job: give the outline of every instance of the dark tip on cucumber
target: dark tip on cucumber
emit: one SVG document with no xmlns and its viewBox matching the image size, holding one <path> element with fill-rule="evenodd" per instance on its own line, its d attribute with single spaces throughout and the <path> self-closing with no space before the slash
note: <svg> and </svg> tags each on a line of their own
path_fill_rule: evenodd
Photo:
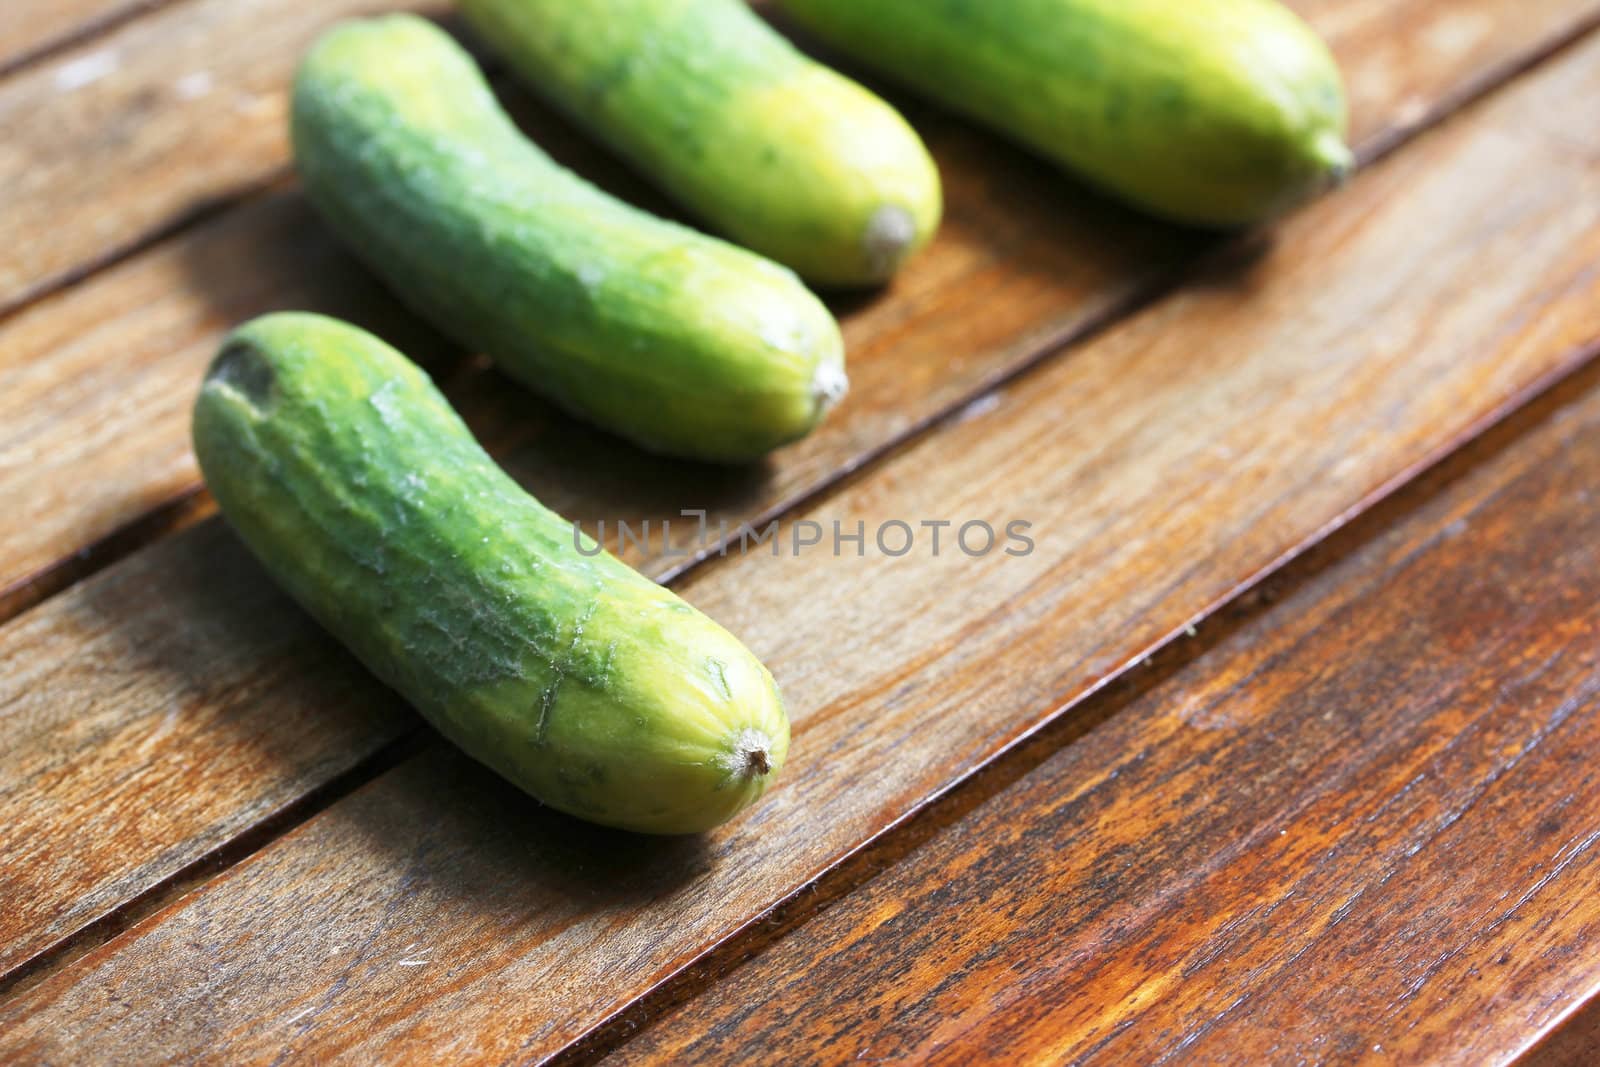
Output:
<svg viewBox="0 0 1600 1067">
<path fill-rule="evenodd" d="M 241 397 L 259 413 L 270 409 L 277 397 L 276 376 L 273 368 L 249 340 L 236 338 L 229 341 L 214 360 L 207 376 L 207 384 L 225 387 Z"/>
<path fill-rule="evenodd" d="M 767 752 L 763 749 L 754 749 L 746 753 L 746 762 L 747 772 L 757 776 L 764 776 L 770 773 L 771 768 Z"/>
</svg>

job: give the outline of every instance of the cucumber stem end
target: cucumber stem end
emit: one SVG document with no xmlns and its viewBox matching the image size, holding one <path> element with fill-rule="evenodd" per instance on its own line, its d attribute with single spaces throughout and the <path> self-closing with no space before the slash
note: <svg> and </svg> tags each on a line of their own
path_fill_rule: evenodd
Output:
<svg viewBox="0 0 1600 1067">
<path fill-rule="evenodd" d="M 887 204 L 878 208 L 869 219 L 863 238 L 863 245 L 869 269 L 879 280 L 887 280 L 895 271 L 917 240 L 917 228 L 915 219 L 909 211 L 899 205 Z"/>
<path fill-rule="evenodd" d="M 773 773 L 772 756 L 773 745 L 771 737 L 762 730 L 747 727 L 741 730 L 733 739 L 729 750 L 718 759 L 722 765 L 734 778 L 745 781 L 763 778 Z"/>
<path fill-rule="evenodd" d="M 1355 168 L 1355 156 L 1338 131 L 1327 129 L 1317 135 L 1312 144 L 1312 154 L 1329 183 L 1333 185 L 1343 184 Z"/>
<path fill-rule="evenodd" d="M 842 366 L 835 362 L 824 362 L 817 367 L 812 378 L 811 392 L 819 414 L 824 414 L 838 404 L 848 392 L 849 386 L 848 378 Z"/>
</svg>

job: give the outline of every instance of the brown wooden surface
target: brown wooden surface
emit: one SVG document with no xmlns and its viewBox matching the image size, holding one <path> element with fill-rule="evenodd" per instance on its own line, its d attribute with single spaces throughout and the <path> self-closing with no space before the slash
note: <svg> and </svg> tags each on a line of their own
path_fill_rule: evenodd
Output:
<svg viewBox="0 0 1600 1067">
<path fill-rule="evenodd" d="M 1030 517 L 1040 549 L 1027 559 L 737 559 L 698 569 L 682 587 L 771 662 L 796 706 L 796 760 L 773 796 L 749 817 L 703 842 L 643 844 L 553 818 L 440 749 L 406 763 L 113 942 L 32 981 L 0 1011 L 0 1032 L 12 1053 L 73 1050 L 204 1050 L 237 1059 L 334 1050 L 531 1056 L 552 1051 L 766 910 L 1195 617 L 1542 378 L 1570 366 L 1600 331 L 1593 263 L 1600 239 L 1594 167 L 1571 148 L 1600 134 L 1587 102 L 1600 87 L 1600 43 L 1586 43 L 1290 222 L 1264 259 L 1215 275 L 1007 388 L 991 411 L 953 422 L 878 465 L 808 511 L 821 521 L 917 516 Z M 279 636 L 289 653 L 260 652 L 250 699 L 222 698 L 238 710 L 329 666 L 330 650 Z M 202 757 L 210 737 L 199 717 L 184 716 L 144 756 L 151 765 Z M 102 584 L 145 571 L 146 553 L 23 617 L 47 630 Z M 248 1013 L 170 1012 L 178 988 L 212 1003 L 249 1004 Z M 153 693 L 121 714 L 148 721 L 171 706 Z M 190 581 L 215 585 L 205 553 L 189 551 Z M 69 657 L 74 641 L 43 638 L 34 655 Z M 149 606 L 128 602 L 124 625 L 138 635 Z M 209 680 L 224 694 L 234 684 L 225 672 Z"/>
<path fill-rule="evenodd" d="M 781 1048 L 783 1062 L 1204 1063 L 1503 1062 L 1600 982 L 1600 771 L 1600 488 L 1600 374 L 1588 373 L 1555 414 L 1487 456 L 1472 455 L 1384 510 L 1399 520 L 1367 539 L 1372 521 L 1274 589 L 1269 606 L 1241 620 L 1219 620 L 1198 655 L 897 866 L 623 1047 L 618 1063 L 761 1063 Z"/>
<path fill-rule="evenodd" d="M 0 217 L 0 313 L 107 260 L 288 168 L 287 93 L 295 62 L 319 30 L 341 17 L 399 8 L 442 10 L 443 2 L 392 3 L 381 0 L 184 0 L 164 7 L 22 69 L 0 82 L 0 128 L 6 131 L 7 150 L 0 158 L 0 188 L 7 190 L 7 209 Z"/>
<path fill-rule="evenodd" d="M 1600 1059 L 1600 987 L 1588 991 L 1586 995 L 1559 1024 L 1530 1047 L 1518 1060 L 1519 1067 L 1589 1067 Z"/>
<path fill-rule="evenodd" d="M 68 583 L 113 555 L 103 543 L 157 507 L 192 494 L 198 479 L 188 447 L 187 412 L 200 373 L 227 326 L 268 309 L 308 306 L 346 315 L 405 344 L 417 333 L 334 246 L 291 190 L 205 223 L 36 306 L 9 324 L 0 354 L 0 494 L 23 502 L 21 520 L 0 532 L 0 619 Z M 1153 227 L 1080 192 L 1052 171 L 928 109 L 913 109 L 948 182 L 948 218 L 940 239 L 883 300 L 846 317 L 851 349 L 852 415 L 835 420 L 756 477 L 713 479 L 703 502 L 732 520 L 773 511 L 1156 284 L 1196 237 Z M 162 12 L 184 35 L 168 47 L 169 32 L 152 17 L 85 45 L 57 66 L 109 51 L 121 57 L 116 71 L 70 94 L 75 120 L 64 130 L 59 108 L 38 106 L 54 75 L 43 67 L 0 85 L 0 110 L 31 108 L 19 142 L 15 208 L 0 219 L 0 250 L 10 224 L 18 277 L 28 274 L 24 257 L 57 255 L 57 244 L 102 249 L 136 240 L 284 168 L 282 81 L 292 67 L 295 44 L 344 12 L 373 4 L 288 5 L 282 0 L 222 2 Z M 1466 14 L 1435 2 L 1307 3 L 1301 6 L 1329 37 L 1352 83 L 1357 137 L 1369 152 L 1600 16 L 1594 0 L 1539 0 L 1535 5 L 1479 2 Z M 641 518 L 679 508 L 687 483 L 707 484 L 706 472 L 666 468 L 657 479 L 637 479 L 624 493 L 594 493 L 595 478 L 618 466 L 614 458 L 577 470 L 539 460 L 517 472 L 575 517 Z M 534 134 L 561 157 L 634 199 L 657 205 L 635 182 L 514 91 L 507 93 Z M 162 96 L 186 48 L 208 52 L 213 37 L 248 53 L 236 63 L 217 58 L 212 91 L 178 106 Z M 70 202 L 114 206 L 115 233 L 44 225 Z M 493 411 L 467 411 L 479 431 L 492 438 L 531 433 L 527 409 L 500 404 L 512 425 L 492 425 Z M 261 114 L 217 116 L 215 98 L 253 87 Z M 1412 26 L 1421 44 L 1402 53 L 1390 43 L 1395 25 Z M 274 26 L 265 39 L 245 29 L 254 19 Z M 672 565 L 662 558 L 633 560 L 656 572 Z M 653 499 L 640 500 L 638 482 L 661 486 Z M 80 250 L 60 254 L 73 271 L 84 261 Z"/>
<path fill-rule="evenodd" d="M 906 103 L 945 171 L 950 219 L 938 243 L 887 293 L 841 300 L 856 392 L 825 430 L 760 470 L 723 472 L 649 459 L 561 419 L 406 316 L 324 236 L 287 176 L 281 123 L 287 74 L 302 42 L 339 15 L 407 4 L 265 0 L 67 0 L 46 12 L 29 0 L 0 20 L 0 500 L 0 1061 L 265 1060 L 342 1052 L 359 1059 L 640 1058 L 809 1059 L 1064 1052 L 1092 1030 L 1102 1053 L 1226 1059 L 1499 1058 L 1544 1039 L 1528 1062 L 1582 1063 L 1593 1042 L 1590 843 L 1600 835 L 1582 750 L 1596 687 L 1593 473 L 1600 388 L 1600 170 L 1600 36 L 1561 49 L 1600 20 L 1594 0 L 1295 0 L 1337 50 L 1349 78 L 1362 156 L 1398 153 L 1261 242 L 1230 247 L 1133 218 L 968 126 Z M 196 489 L 185 415 L 200 368 L 233 322 L 275 307 L 322 307 L 369 325 L 424 360 L 495 453 L 548 503 L 583 520 L 661 518 L 695 505 L 727 518 L 1032 520 L 1031 557 L 769 558 L 692 561 L 653 551 L 628 556 L 744 635 L 781 677 L 795 715 L 795 761 L 768 802 L 717 835 L 649 842 L 555 817 L 448 749 L 269 586 Z M 639 181 L 512 92 L 508 98 L 537 138 L 624 196 L 662 208 Z M 1240 590 L 1320 542 L 1282 581 L 1289 603 L 1261 613 Z M 1442 474 L 1375 510 L 1372 501 L 1463 445 Z M 1492 97 L 1413 144 L 1404 141 L 1481 92 Z M 1206 634 L 1126 673 L 1199 618 Z M 904 962 L 900 1000 L 864 956 Z M 1528 397 L 1586 364 L 1548 400 Z"/>
<path fill-rule="evenodd" d="M 0 833 L 0 899 L 7 901 L 0 927 L 0 967 L 6 968 L 120 904 L 139 890 L 169 878 L 237 834 L 332 780 L 412 726 L 403 704 L 327 647 L 325 638 L 262 578 L 242 548 L 217 522 L 146 551 L 151 567 L 123 567 L 7 627 L 0 657 L 0 807 L 7 815 Z M 262 675 L 286 659 L 303 665 L 291 679 Z"/>
<path fill-rule="evenodd" d="M 92 36 L 137 15 L 154 9 L 170 0 L 8 0 L 4 18 L 0 20 L 0 76 L 69 46 L 72 42 Z"/>
<path fill-rule="evenodd" d="M 548 503 L 583 519 L 675 515 L 691 481 L 723 498 L 692 498 L 734 518 L 751 517 L 858 461 L 917 415 L 916 388 L 927 389 L 933 409 L 986 374 L 1026 355 L 1039 338 L 1071 328 L 1132 283 L 1140 257 L 1149 264 L 1173 242 L 1094 201 L 1066 200 L 1061 218 L 1020 217 L 1009 206 L 1018 202 L 1047 203 L 1055 177 L 1017 161 L 1018 177 L 1005 183 L 983 164 L 993 145 L 959 129 L 937 144 L 951 181 L 952 217 L 939 244 L 889 298 L 855 315 L 848 323 L 856 381 L 855 418 L 837 420 L 787 456 L 775 477 L 732 476 L 708 487 L 706 470 L 659 464 L 648 470 L 597 435 L 584 434 L 581 450 L 528 426 L 528 400 L 471 367 L 453 393 L 488 440 L 512 445 L 499 451 Z M 296 196 L 284 195 L 236 213 L 206 231 L 215 246 L 186 241 L 115 269 L 24 314 L 13 334 L 24 342 L 17 361 L 35 384 L 0 391 L 17 405 L 17 498 L 37 505 L 17 533 L 55 547 L 71 534 L 49 524 L 75 506 L 108 507 L 110 493 L 82 493 L 81 483 L 131 485 L 159 470 L 189 470 L 186 417 L 190 393 L 220 328 L 266 308 L 310 303 L 395 331 L 394 311 L 324 238 Z M 59 842 L 93 842 L 99 862 L 83 865 L 110 885 L 41 878 L 35 908 L 58 908 L 55 923 L 31 926 L 32 907 L 19 914 L 14 928 L 34 935 L 14 941 L 4 961 L 14 964 L 97 910 L 155 882 L 309 783 L 298 763 L 283 775 L 239 782 L 239 792 L 194 791 L 176 777 L 173 825 L 195 818 L 195 838 L 151 856 L 152 846 L 88 806 L 31 840 L 46 854 Z M 126 729 L 166 722 L 164 693 L 158 688 L 142 700 L 115 699 Z M 198 717 L 195 730 L 166 735 L 165 751 L 180 759 L 213 741 L 207 718 Z M 159 587 L 161 571 L 211 556 L 186 547 L 140 564 L 154 569 L 138 587 Z M 171 477 L 147 495 L 130 497 L 127 516 L 183 488 Z M 116 617 L 127 632 L 154 625 L 138 598 Z M 48 646 L 72 658 L 80 642 L 76 626 L 66 625 Z M 64 380 L 97 409 L 55 408 Z M 424 356 L 431 351 L 413 324 L 402 324 L 407 350 Z M 305 767 L 344 766 L 368 753 L 360 746 L 343 760 L 306 759 Z M 47 692 L 18 689 L 12 702 L 53 703 Z M 659 554 L 634 560 L 657 574 L 673 564 Z M 63 331 L 86 320 L 99 326 L 77 338 Z M 941 357 L 949 345 L 969 354 L 960 362 Z M 190 358 L 173 360 L 166 353 L 186 343 Z M 1458 87 L 1442 81 L 1433 92 L 1449 97 Z M 139 746 L 129 758 L 141 765 L 151 750 Z M 1114 258 L 1096 252 L 1102 244 L 1124 249 Z M 349 739 L 335 734 L 315 740 L 343 746 Z M 166 447 L 149 448 L 151 426 Z M 591 461 L 572 466 L 574 450 Z M 391 737 L 378 730 L 374 746 Z"/>
</svg>

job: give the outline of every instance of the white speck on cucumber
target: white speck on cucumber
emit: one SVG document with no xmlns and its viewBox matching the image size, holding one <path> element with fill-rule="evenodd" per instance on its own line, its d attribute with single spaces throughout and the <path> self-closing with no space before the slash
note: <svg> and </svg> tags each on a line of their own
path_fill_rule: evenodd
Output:
<svg viewBox="0 0 1600 1067">
<path fill-rule="evenodd" d="M 396 405 L 395 394 L 401 385 L 399 379 L 389 379 L 369 396 L 369 402 L 377 412 L 380 419 L 386 427 L 393 428 L 402 417 Z"/>
<path fill-rule="evenodd" d="M 885 275 L 891 273 L 915 242 L 917 234 L 915 219 L 906 209 L 897 205 L 883 205 L 872 214 L 863 236 L 863 249 L 874 272 Z"/>
<path fill-rule="evenodd" d="M 842 367 L 834 363 L 824 363 L 817 368 L 812 381 L 811 391 L 815 403 L 824 411 L 836 406 L 848 393 L 849 383 L 846 373 Z"/>
<path fill-rule="evenodd" d="M 809 333 L 804 324 L 794 321 L 779 321 L 767 318 L 761 325 L 759 335 L 764 344 L 785 354 L 803 355 L 808 347 Z"/>
</svg>

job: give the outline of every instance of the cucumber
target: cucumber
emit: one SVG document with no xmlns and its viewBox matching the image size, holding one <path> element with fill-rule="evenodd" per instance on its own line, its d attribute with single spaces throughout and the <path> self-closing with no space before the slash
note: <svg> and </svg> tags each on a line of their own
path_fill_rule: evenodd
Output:
<svg viewBox="0 0 1600 1067">
<path fill-rule="evenodd" d="M 699 459 L 750 460 L 808 432 L 846 389 L 841 336 L 832 316 L 788 268 L 621 203 L 554 162 L 513 127 L 471 57 L 435 25 L 408 15 L 344 23 L 322 36 L 301 64 L 293 92 L 292 135 L 299 172 L 312 201 L 353 250 L 403 298 L 460 343 L 488 354 L 512 375 L 570 410 L 653 450 Z"/>
<path fill-rule="evenodd" d="M 595 133 L 697 215 L 734 240 L 793 268 L 810 281 L 827 285 L 880 284 L 933 235 L 942 212 L 938 171 L 918 136 L 893 108 L 857 84 L 808 58 L 736 0 L 465 0 L 461 9 L 484 40 L 547 99 Z"/>
<path fill-rule="evenodd" d="M 1279 211 L 1348 171 L 1353 159 L 1345 144 L 1346 108 L 1341 78 L 1328 49 L 1304 22 L 1273 0 L 779 0 L 797 23 L 838 49 L 1001 131 L 1138 207 L 1179 222 L 1222 227 L 1252 223 Z"/>
<path fill-rule="evenodd" d="M 780 695 L 767 669 L 725 629 L 588 541 L 580 552 L 572 526 L 531 498 L 487 456 L 426 375 L 397 351 L 361 330 L 321 316 L 281 312 L 255 320 L 231 334 L 205 377 L 193 414 L 194 447 L 206 480 L 227 519 L 276 580 L 381 679 L 404 695 L 450 740 L 553 808 L 599 823 L 651 833 L 690 833 L 716 826 L 758 798 L 786 759 L 789 731 Z"/>
</svg>

